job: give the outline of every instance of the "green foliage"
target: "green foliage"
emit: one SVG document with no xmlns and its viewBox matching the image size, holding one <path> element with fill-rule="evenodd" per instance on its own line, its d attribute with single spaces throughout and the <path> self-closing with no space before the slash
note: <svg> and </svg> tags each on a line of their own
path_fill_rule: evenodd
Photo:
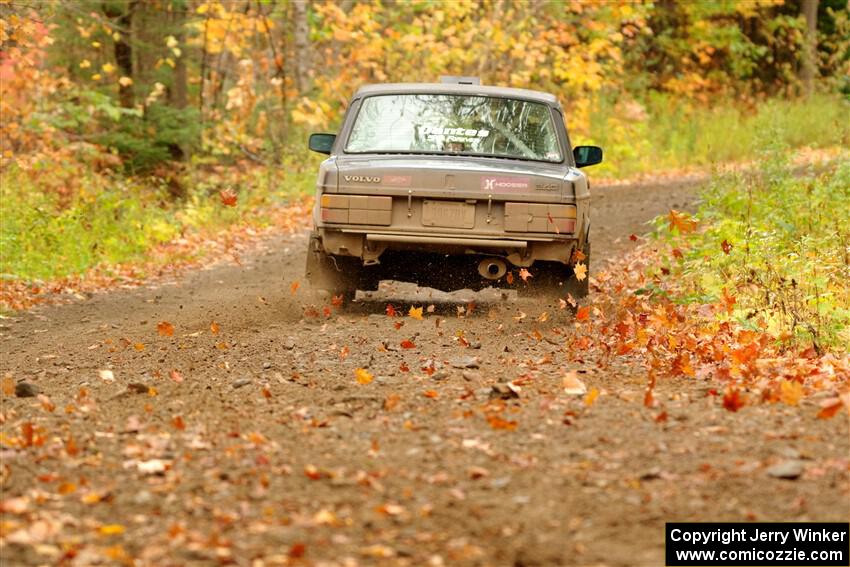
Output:
<svg viewBox="0 0 850 567">
<path fill-rule="evenodd" d="M 607 160 L 592 173 L 609 177 L 624 177 L 692 166 L 707 166 L 746 161 L 757 158 L 761 140 L 769 139 L 794 149 L 802 147 L 826 148 L 850 145 L 850 102 L 836 97 L 823 95 L 801 100 L 771 99 L 758 104 L 754 110 L 746 111 L 730 101 L 708 108 L 692 105 L 665 95 L 651 95 L 645 107 L 634 102 L 629 104 L 601 101 L 592 115 L 591 134 L 586 138 L 574 139 L 574 143 L 591 143 L 603 146 Z"/>
<path fill-rule="evenodd" d="M 736 297 L 731 315 L 747 326 L 764 328 L 779 337 L 813 342 L 822 347 L 846 347 L 850 342 L 850 230 L 846 221 L 850 216 L 850 160 L 845 156 L 826 173 L 794 176 L 782 152 L 769 154 L 752 173 L 728 175 L 717 178 L 703 194 L 704 201 L 698 215 L 705 229 L 683 236 L 670 229 L 663 218 L 658 221 L 660 235 L 671 240 L 685 252 L 682 261 L 673 260 L 670 267 L 674 277 L 681 277 L 684 289 L 680 296 L 686 301 L 723 300 L 724 296 Z"/>
<path fill-rule="evenodd" d="M 125 118 L 111 128 L 103 128 L 102 133 L 95 138 L 97 142 L 109 148 L 115 149 L 124 159 L 125 167 L 129 173 L 141 173 L 149 171 L 158 164 L 173 160 L 182 159 L 195 146 L 200 135 L 200 124 L 197 110 L 193 108 L 178 109 L 161 104 L 153 104 L 145 110 L 144 115 Z"/>
<path fill-rule="evenodd" d="M 67 206 L 63 206 L 59 196 L 45 192 L 23 172 L 13 167 L 4 173 L 0 189 L 4 205 L 3 223 L 0 227 L 0 246 L 3 250 L 0 271 L 26 279 L 62 276 L 81 272 L 101 262 L 116 263 L 139 257 L 153 244 L 166 241 L 176 236 L 178 230 L 170 221 L 169 215 L 153 201 L 140 199 L 141 187 L 126 180 L 101 178 L 92 174 L 81 181 L 83 188 Z"/>
</svg>

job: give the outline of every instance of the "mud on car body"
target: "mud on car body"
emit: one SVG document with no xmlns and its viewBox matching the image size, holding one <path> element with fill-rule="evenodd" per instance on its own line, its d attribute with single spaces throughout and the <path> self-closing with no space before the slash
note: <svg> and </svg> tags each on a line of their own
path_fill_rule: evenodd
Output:
<svg viewBox="0 0 850 567">
<path fill-rule="evenodd" d="M 448 291 L 465 288 L 518 287 L 518 278 L 508 275 L 526 267 L 532 274 L 533 289 L 580 297 L 587 294 L 587 278 L 579 283 L 572 272 L 577 262 L 590 263 L 588 180 L 579 168 L 601 162 L 602 150 L 593 146 L 571 147 L 560 104 L 553 95 L 529 90 L 462 84 L 455 81 L 436 84 L 389 84 L 365 86 L 353 96 L 339 134 L 311 134 L 310 149 L 329 155 L 319 169 L 306 273 L 313 286 L 352 298 L 356 289 L 373 290 L 382 279 L 408 281 Z"/>
</svg>

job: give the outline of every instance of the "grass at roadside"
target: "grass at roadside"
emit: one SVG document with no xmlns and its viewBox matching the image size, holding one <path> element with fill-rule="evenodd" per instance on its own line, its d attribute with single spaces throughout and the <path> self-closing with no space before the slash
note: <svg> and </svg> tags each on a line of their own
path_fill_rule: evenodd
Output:
<svg viewBox="0 0 850 567">
<path fill-rule="evenodd" d="M 674 301 L 686 303 L 720 303 L 724 308 L 723 316 L 748 329 L 765 331 L 790 345 L 811 343 L 818 351 L 830 350 L 847 351 L 850 344 L 850 230 L 846 221 L 850 216 L 850 158 L 846 154 L 824 173 L 792 176 L 785 152 L 773 151 L 752 171 L 718 176 L 703 194 L 703 203 L 695 219 L 674 212 L 657 220 L 656 236 L 672 246 L 670 260 L 656 269 L 672 284 L 663 289 L 649 283 L 645 292 L 668 294 Z"/>
<path fill-rule="evenodd" d="M 82 274 L 96 266 L 106 266 L 145 261 L 152 248 L 188 235 L 203 233 L 213 234 L 235 224 L 263 226 L 270 222 L 268 209 L 302 197 L 313 179 L 284 167 L 269 167 L 241 164 L 231 166 L 213 165 L 196 165 L 187 173 L 167 179 L 151 177 L 137 178 L 97 171 L 86 163 L 72 164 L 67 172 L 59 163 L 48 163 L 43 171 L 22 169 L 14 165 L 3 172 L 0 188 L 3 212 L 0 224 L 0 274 L 7 280 L 48 280 Z M 47 186 L 45 176 L 58 176 L 67 180 L 58 189 Z M 169 192 L 168 182 L 180 185 L 185 194 L 175 199 Z M 221 191 L 234 193 L 236 203 L 227 205 Z"/>
<path fill-rule="evenodd" d="M 801 100 L 767 100 L 750 110 L 745 110 L 737 103 L 719 104 L 709 108 L 691 105 L 665 97 L 651 98 L 645 107 L 601 104 L 592 113 L 589 137 L 576 137 L 575 143 L 591 143 L 603 146 L 606 161 L 593 171 L 593 176 L 617 179 L 639 175 L 649 175 L 663 171 L 749 161 L 757 158 L 763 140 L 767 139 L 793 150 L 802 147 L 822 148 L 850 146 L 850 101 L 834 96 L 823 95 Z"/>
</svg>

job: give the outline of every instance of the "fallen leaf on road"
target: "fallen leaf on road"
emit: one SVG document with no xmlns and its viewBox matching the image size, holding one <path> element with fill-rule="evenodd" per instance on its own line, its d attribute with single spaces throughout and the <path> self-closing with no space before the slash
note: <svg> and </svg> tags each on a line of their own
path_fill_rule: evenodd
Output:
<svg viewBox="0 0 850 567">
<path fill-rule="evenodd" d="M 418 308 L 411 306 L 408 315 L 412 318 L 418 320 L 423 320 L 423 308 L 418 306 Z"/>
<path fill-rule="evenodd" d="M 586 393 L 587 391 L 586 385 L 577 377 L 577 373 L 574 371 L 569 371 L 562 377 L 562 385 L 564 393 L 570 395 L 581 395 Z"/>
<path fill-rule="evenodd" d="M 213 335 L 217 335 L 220 331 L 220 326 L 217 322 L 213 321 L 210 324 L 210 330 Z"/>
<path fill-rule="evenodd" d="M 400 346 L 405 349 L 412 349 L 416 347 L 416 346 L 411 340 L 407 339 L 404 340 L 400 342 Z"/>
<path fill-rule="evenodd" d="M 15 384 L 14 380 L 11 375 L 7 374 L 2 380 L 2 385 L 0 386 L 2 390 L 5 395 L 10 396 L 14 394 L 15 390 Z"/>
<path fill-rule="evenodd" d="M 490 425 L 493 429 L 496 429 L 512 431 L 516 429 L 519 424 L 515 421 L 506 420 L 498 416 L 494 415 L 488 415 L 487 420 Z"/>
<path fill-rule="evenodd" d="M 175 369 L 172 369 L 169 374 L 169 376 L 174 382 L 179 383 L 183 382 L 183 377 L 181 373 Z"/>
<path fill-rule="evenodd" d="M 102 535 L 119 535 L 125 533 L 125 527 L 120 524 L 107 524 L 99 527 L 98 532 Z"/>
<path fill-rule="evenodd" d="M 150 459 L 152 460 L 138 462 L 136 466 L 138 471 L 143 474 L 153 475 L 165 472 L 166 468 L 164 461 L 157 459 Z"/>
<path fill-rule="evenodd" d="M 594 387 L 587 394 L 584 399 L 584 404 L 589 407 L 593 405 L 599 395 L 598 389 Z"/>
<path fill-rule="evenodd" d="M 172 324 L 166 321 L 161 321 L 163 322 L 158 323 L 157 328 L 159 336 L 173 336 L 174 332 L 174 328 Z"/>
<path fill-rule="evenodd" d="M 112 370 L 105 369 L 100 371 L 99 369 L 98 374 L 101 380 L 108 383 L 113 383 L 115 380 L 114 374 Z"/>
<path fill-rule="evenodd" d="M 355 369 L 355 377 L 358 383 L 362 385 L 367 385 L 373 381 L 373 375 L 366 370 L 362 368 Z"/>
</svg>

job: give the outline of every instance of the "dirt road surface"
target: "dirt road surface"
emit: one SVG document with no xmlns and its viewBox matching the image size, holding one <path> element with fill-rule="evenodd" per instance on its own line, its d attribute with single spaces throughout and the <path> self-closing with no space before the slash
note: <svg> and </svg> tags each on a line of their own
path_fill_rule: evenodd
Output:
<svg viewBox="0 0 850 567">
<path fill-rule="evenodd" d="M 729 413 L 710 392 L 716 385 L 699 379 L 660 379 L 654 394 L 664 400 L 669 419 L 656 422 L 656 413 L 643 407 L 644 367 L 567 356 L 561 344 L 575 330 L 568 311 L 553 311 L 545 323 L 535 320 L 548 307 L 527 299 L 476 297 L 475 311 L 458 315 L 471 298 L 392 286 L 342 312 L 305 318 L 310 290 L 291 286 L 303 278 L 306 238 L 301 234 L 271 238 L 239 265 L 220 265 L 148 287 L 100 294 L 80 303 L 44 308 L 1 321 L 2 374 L 32 384 L 47 398 L 3 396 L 0 453 L 4 508 L 1 553 L 4 565 L 68 564 L 209 565 L 662 565 L 666 521 L 846 521 L 848 516 L 848 421 L 815 419 L 816 406 L 763 405 Z M 596 190 L 593 223 L 594 269 L 635 245 L 628 236 L 647 232 L 646 220 L 671 208 L 691 209 L 695 188 L 671 184 Z M 601 393 L 593 405 L 563 392 L 561 369 L 576 370 L 585 384 Z M 423 319 L 386 316 L 387 302 L 403 313 L 416 306 L 436 305 Z M 775 478 L 766 471 L 779 463 L 796 479 Z M 517 398 L 504 384 L 525 376 Z M 374 378 L 366 385 L 355 379 L 359 367 Z"/>
</svg>

